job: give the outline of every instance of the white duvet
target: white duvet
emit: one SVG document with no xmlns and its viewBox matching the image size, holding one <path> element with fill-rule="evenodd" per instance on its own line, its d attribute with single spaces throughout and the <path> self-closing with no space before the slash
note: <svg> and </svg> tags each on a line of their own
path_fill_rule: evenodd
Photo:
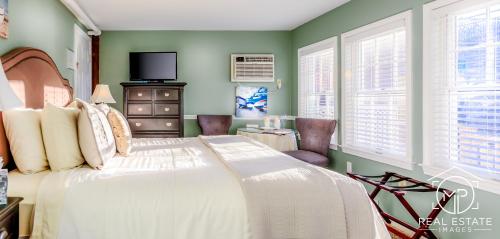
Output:
<svg viewBox="0 0 500 239">
<path fill-rule="evenodd" d="M 372 205 L 362 185 L 339 174 L 301 162 L 242 136 L 220 136 L 182 139 L 139 139 L 134 141 L 134 149 L 131 156 L 115 158 L 101 170 L 95 170 L 85 167 L 48 175 L 40 185 L 37 200 L 32 238 L 125 238 L 226 239 L 323 238 L 390 238 L 381 219 Z"/>
</svg>

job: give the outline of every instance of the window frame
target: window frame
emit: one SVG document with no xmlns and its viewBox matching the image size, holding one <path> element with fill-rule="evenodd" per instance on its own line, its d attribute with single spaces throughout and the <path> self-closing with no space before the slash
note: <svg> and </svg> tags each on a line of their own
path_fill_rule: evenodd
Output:
<svg viewBox="0 0 500 239">
<path fill-rule="evenodd" d="M 494 2 L 493 0 L 437 0 L 423 5 L 423 45 L 422 49 L 423 53 L 422 63 L 423 69 L 423 90 L 422 94 L 423 112 L 422 117 L 423 125 L 422 129 L 423 133 L 423 153 L 422 168 L 425 175 L 443 179 L 448 179 L 456 183 L 465 185 L 464 180 L 457 180 L 456 177 L 449 177 L 454 175 L 448 173 L 450 168 L 437 165 L 433 159 L 432 150 L 432 141 L 426 139 L 432 138 L 432 124 L 433 120 L 432 107 L 432 98 L 433 94 L 432 85 L 434 83 L 431 77 L 432 71 L 432 52 L 431 37 L 433 29 L 433 18 L 435 15 L 454 14 L 461 11 L 466 10 L 471 7 L 481 8 Z M 483 176 L 479 174 L 475 174 L 474 171 L 467 171 L 467 173 L 463 173 L 459 176 L 475 182 L 480 178 L 480 183 L 476 184 L 477 188 L 500 195 L 500 181 L 494 180 Z"/>
<path fill-rule="evenodd" d="M 335 103 L 334 114 L 334 120 L 337 120 L 337 125 L 334 133 L 332 137 L 332 141 L 329 147 L 330 149 L 337 150 L 339 146 L 339 122 L 338 118 L 339 112 L 339 92 L 338 67 L 339 63 L 338 58 L 338 37 L 336 36 L 331 37 L 315 43 L 299 48 L 297 52 L 298 85 L 297 89 L 298 101 L 298 111 L 297 113 L 298 117 L 306 117 L 301 115 L 302 109 L 301 98 L 301 89 L 302 85 L 301 72 L 301 57 L 320 51 L 330 48 L 333 48 L 333 73 L 334 99 Z"/>
<path fill-rule="evenodd" d="M 401 160 L 377 154 L 373 152 L 352 147 L 345 145 L 347 133 L 345 124 L 342 124 L 342 148 L 343 152 L 360 157 L 393 166 L 409 170 L 413 170 L 415 163 L 413 157 L 413 92 L 413 44 L 413 28 L 412 9 L 366 25 L 341 34 L 341 83 L 342 93 L 341 98 L 342 110 L 346 109 L 346 101 L 347 93 L 345 88 L 346 76 L 346 43 L 378 35 L 383 31 L 389 31 L 401 26 L 402 20 L 406 35 L 406 87 L 405 91 L 406 95 L 406 106 L 408 110 L 407 121 L 407 157 Z M 342 121 L 346 122 L 346 114 L 342 112 Z M 353 39 L 348 41 L 348 38 Z"/>
</svg>

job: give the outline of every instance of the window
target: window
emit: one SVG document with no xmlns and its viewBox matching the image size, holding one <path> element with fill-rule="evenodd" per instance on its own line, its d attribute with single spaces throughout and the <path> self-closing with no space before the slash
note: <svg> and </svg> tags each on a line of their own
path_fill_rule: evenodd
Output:
<svg viewBox="0 0 500 239">
<path fill-rule="evenodd" d="M 337 84 L 335 79 L 337 76 L 337 56 L 337 37 L 334 37 L 302 48 L 298 50 L 299 58 L 299 117 L 326 119 L 336 119 L 337 114 L 336 97 L 336 92 Z M 337 129 L 331 139 L 332 146 L 337 144 Z"/>
<path fill-rule="evenodd" d="M 429 174 L 436 173 L 435 168 L 444 169 L 457 166 L 479 176 L 487 178 L 500 179 L 500 1 L 466 0 L 452 2 L 448 1 L 436 1 L 424 7 L 424 137 L 424 171 Z"/>
<path fill-rule="evenodd" d="M 344 152 L 373 160 L 408 169 L 412 169 L 411 140 L 411 76 L 412 72 L 411 63 L 411 10 L 346 33 L 342 34 L 342 90 L 342 146 Z"/>
</svg>

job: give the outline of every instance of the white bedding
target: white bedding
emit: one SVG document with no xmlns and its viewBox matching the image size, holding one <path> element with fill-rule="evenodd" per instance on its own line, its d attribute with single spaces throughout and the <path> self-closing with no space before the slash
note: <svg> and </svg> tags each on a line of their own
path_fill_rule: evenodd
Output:
<svg viewBox="0 0 500 239">
<path fill-rule="evenodd" d="M 10 197 L 22 197 L 23 199 L 20 204 L 19 209 L 19 236 L 30 236 L 33 224 L 33 210 L 35 206 L 36 197 L 38 190 L 40 184 L 44 177 L 50 173 L 50 170 L 40 172 L 33 174 L 22 174 L 17 169 L 9 172 L 8 177 L 9 182 L 8 187 L 7 195 Z"/>
<path fill-rule="evenodd" d="M 245 140 L 240 136 L 229 136 L 222 142 L 215 138 L 161 139 L 136 139 L 130 157 L 116 157 L 107 164 L 103 170 L 93 170 L 86 167 L 50 174 L 45 177 L 39 188 L 32 238 L 171 238 L 185 239 L 226 238 L 230 239 L 267 238 L 389 238 L 383 223 L 374 210 L 362 186 L 341 175 L 303 163 L 255 142 Z M 238 140 L 239 144 L 221 144 Z M 266 158 L 265 153 L 274 155 Z"/>
</svg>

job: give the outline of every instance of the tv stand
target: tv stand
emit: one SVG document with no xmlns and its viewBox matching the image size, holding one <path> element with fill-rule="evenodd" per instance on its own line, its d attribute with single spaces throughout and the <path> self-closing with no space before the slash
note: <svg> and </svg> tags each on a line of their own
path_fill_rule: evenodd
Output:
<svg viewBox="0 0 500 239">
<path fill-rule="evenodd" d="M 134 138 L 171 138 L 184 137 L 184 122 L 183 95 L 184 87 L 188 84 L 184 82 L 170 81 L 167 82 L 161 81 L 159 82 L 122 82 L 123 90 L 123 112 L 130 126 Z"/>
<path fill-rule="evenodd" d="M 151 83 L 167 83 L 178 82 L 174 80 L 146 80 L 144 81 L 139 81 L 137 82 L 148 83 L 146 84 Z"/>
</svg>

